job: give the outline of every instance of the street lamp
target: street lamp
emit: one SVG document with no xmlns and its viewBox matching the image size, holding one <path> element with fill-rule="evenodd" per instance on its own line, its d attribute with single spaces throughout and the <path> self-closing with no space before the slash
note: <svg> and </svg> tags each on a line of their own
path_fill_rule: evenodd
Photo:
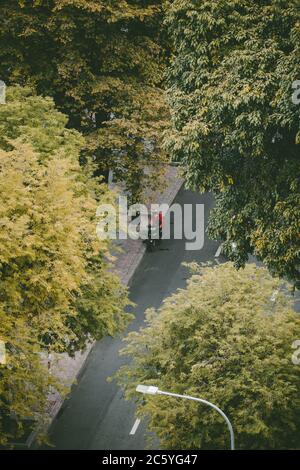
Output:
<svg viewBox="0 0 300 470">
<path fill-rule="evenodd" d="M 159 390 L 158 387 L 142 385 L 138 385 L 136 388 L 136 391 L 144 394 L 169 396 L 177 398 L 181 398 L 199 402 L 203 403 L 211 407 L 217 411 L 225 420 L 229 430 L 230 434 L 231 446 L 231 450 L 235 450 L 234 438 L 234 434 L 232 426 L 228 418 L 222 410 L 218 407 L 212 403 L 206 400 L 186 395 L 182 395 L 174 393 L 166 392 Z"/>
</svg>

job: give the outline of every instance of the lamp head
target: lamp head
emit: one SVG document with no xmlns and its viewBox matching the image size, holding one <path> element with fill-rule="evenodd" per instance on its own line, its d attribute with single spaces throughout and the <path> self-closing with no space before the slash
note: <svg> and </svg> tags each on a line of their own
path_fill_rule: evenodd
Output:
<svg viewBox="0 0 300 470">
<path fill-rule="evenodd" d="M 153 395 L 157 394 L 158 390 L 158 387 L 153 386 L 139 385 L 136 387 L 136 391 L 140 393 Z"/>
</svg>

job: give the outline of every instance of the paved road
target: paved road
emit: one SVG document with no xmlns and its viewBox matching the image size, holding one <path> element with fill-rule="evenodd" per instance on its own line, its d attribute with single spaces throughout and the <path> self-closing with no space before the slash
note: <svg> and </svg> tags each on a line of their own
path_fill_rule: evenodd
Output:
<svg viewBox="0 0 300 470">
<path fill-rule="evenodd" d="M 107 377 L 112 376 L 127 359 L 119 356 L 119 351 L 122 346 L 122 340 L 118 338 L 106 338 L 97 342 L 88 358 L 80 377 L 79 384 L 74 388 L 70 397 L 64 404 L 50 431 L 52 441 L 56 449 L 100 449 L 104 450 L 127 449 L 146 449 L 145 439 L 146 431 L 145 422 L 139 425 L 134 435 L 129 434 L 136 420 L 134 403 L 125 401 L 120 390 L 115 383 L 107 383 Z M 185 240 L 164 240 L 161 244 L 160 249 L 152 253 L 146 254 L 134 277 L 130 291 L 130 297 L 137 305 L 134 310 L 135 319 L 131 324 L 128 330 L 137 330 L 143 323 L 145 310 L 149 307 L 159 307 L 163 300 L 177 289 L 185 285 L 188 274 L 187 269 L 181 266 L 182 262 L 201 261 L 212 260 L 218 247 L 216 243 L 205 238 L 204 249 L 197 251 L 185 251 Z M 212 198 L 208 195 L 201 195 L 185 190 L 181 190 L 177 197 L 175 202 L 182 204 L 205 204 L 205 221 L 212 206 Z"/>
</svg>

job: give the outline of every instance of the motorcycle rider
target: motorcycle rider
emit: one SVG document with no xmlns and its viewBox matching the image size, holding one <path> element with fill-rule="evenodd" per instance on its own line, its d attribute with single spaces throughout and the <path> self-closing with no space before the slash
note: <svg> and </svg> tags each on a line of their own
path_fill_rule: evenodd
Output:
<svg viewBox="0 0 300 470">
<path fill-rule="evenodd" d="M 148 236 L 150 238 L 152 238 L 153 230 L 154 228 L 154 231 L 157 227 L 159 231 L 159 239 L 160 241 L 162 237 L 163 225 L 163 214 L 160 210 L 159 212 L 156 208 L 151 214 L 149 214 Z"/>
</svg>

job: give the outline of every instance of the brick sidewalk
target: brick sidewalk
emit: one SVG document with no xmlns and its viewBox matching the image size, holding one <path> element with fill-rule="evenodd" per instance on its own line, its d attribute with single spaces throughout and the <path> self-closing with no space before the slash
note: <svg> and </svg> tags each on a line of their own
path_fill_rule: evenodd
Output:
<svg viewBox="0 0 300 470">
<path fill-rule="evenodd" d="M 122 251 L 116 256 L 116 260 L 114 264 L 114 268 L 119 275 L 122 283 L 128 286 L 136 269 L 139 265 L 142 259 L 146 249 L 145 244 L 140 240 L 135 240 L 127 239 L 117 243 Z M 62 354 L 56 355 L 51 364 L 52 373 L 57 377 L 62 380 L 65 385 L 69 388 L 75 382 L 85 361 L 93 346 L 92 342 L 84 351 L 76 353 L 75 358 L 70 358 L 66 353 Z M 169 166 L 166 171 L 165 178 L 166 185 L 162 192 L 157 191 L 150 196 L 150 202 L 159 204 L 166 203 L 171 205 L 177 194 L 183 184 L 183 179 L 179 177 L 179 173 L 176 167 Z M 55 392 L 49 396 L 49 414 L 52 421 L 56 416 L 63 402 L 59 394 Z"/>
</svg>

